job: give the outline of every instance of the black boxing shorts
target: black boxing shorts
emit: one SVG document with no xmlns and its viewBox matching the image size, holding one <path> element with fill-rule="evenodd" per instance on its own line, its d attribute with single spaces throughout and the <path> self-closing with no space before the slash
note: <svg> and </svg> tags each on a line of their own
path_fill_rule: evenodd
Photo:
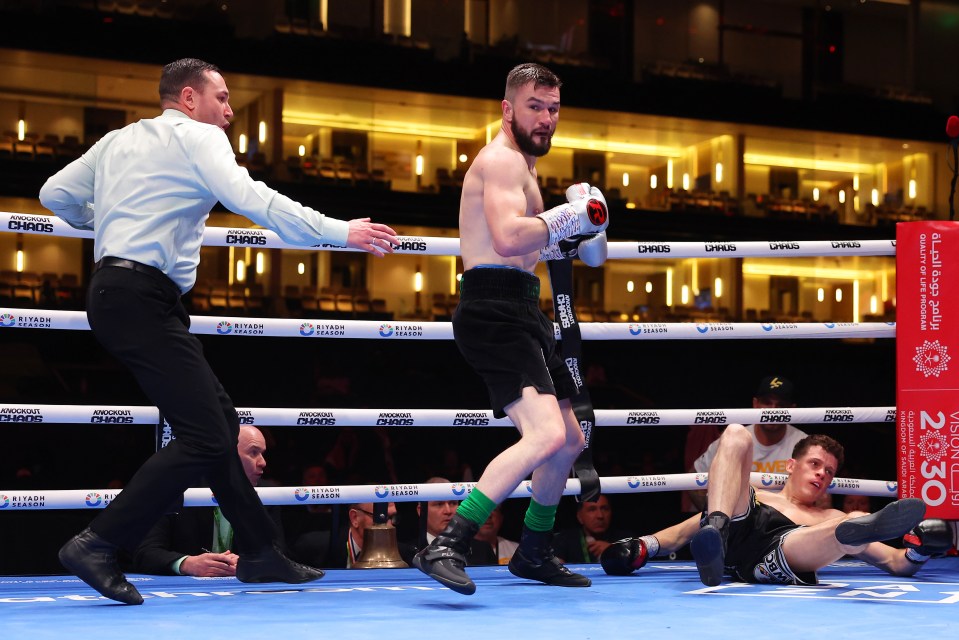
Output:
<svg viewBox="0 0 959 640">
<path fill-rule="evenodd" d="M 525 387 L 534 387 L 539 393 L 555 395 L 559 399 L 573 398 L 579 390 L 557 348 L 553 324 L 539 308 L 540 279 L 527 271 L 510 267 L 476 267 L 466 271 L 462 276 L 460 301 L 452 317 L 452 324 L 455 342 L 465 359 L 486 383 L 495 418 L 506 417 L 505 407 L 520 398 Z"/>
<path fill-rule="evenodd" d="M 754 488 L 750 487 L 750 502 L 746 512 L 731 519 L 726 555 L 724 560 L 726 573 L 736 579 L 744 582 L 755 583 L 807 585 L 819 584 L 815 572 L 795 572 L 788 566 L 782 546 L 786 536 L 800 527 L 776 509 L 758 501 Z"/>
</svg>

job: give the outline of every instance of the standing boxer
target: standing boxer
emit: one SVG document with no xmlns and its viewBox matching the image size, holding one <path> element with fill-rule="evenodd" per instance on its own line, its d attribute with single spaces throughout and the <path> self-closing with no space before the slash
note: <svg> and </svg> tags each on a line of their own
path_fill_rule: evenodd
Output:
<svg viewBox="0 0 959 640">
<path fill-rule="evenodd" d="M 345 221 L 329 218 L 251 179 L 247 171 L 238 165 L 225 132 L 233 115 L 226 83 L 216 66 L 189 57 L 164 66 L 159 84 L 162 114 L 108 133 L 85 154 L 50 178 L 39 192 L 42 204 L 75 228 L 94 230 L 96 263 L 87 298 L 87 317 L 94 333 L 103 346 L 130 369 L 146 394 L 170 423 L 176 439 L 146 461 L 119 495 L 86 529 L 66 543 L 58 555 L 64 566 L 106 597 L 129 604 L 142 604 L 142 597 L 119 569 L 115 556 L 119 547 L 132 551 L 162 514 L 189 488 L 206 478 L 235 534 L 233 549 L 239 556 L 236 573 L 240 581 L 301 583 L 322 578 L 323 572 L 288 560 L 273 544 L 273 524 L 243 470 L 236 448 L 240 423 L 234 406 L 203 356 L 200 341 L 189 332 L 189 317 L 179 298 L 194 286 L 205 222 L 216 201 L 277 233 L 287 243 L 309 246 L 324 243 L 361 249 L 381 257 L 399 243 L 392 228 L 363 219 Z"/>
<path fill-rule="evenodd" d="M 557 506 L 573 463 L 584 446 L 584 437 L 569 401 L 579 390 L 556 347 L 552 322 L 539 310 L 540 281 L 533 273 L 538 261 L 578 255 L 587 263 L 597 267 L 606 257 L 607 206 L 600 190 L 583 183 L 567 189 L 568 202 L 545 212 L 536 176 L 535 160 L 549 151 L 560 109 L 560 79 L 549 70 L 537 64 L 522 64 L 510 71 L 502 104 L 502 129 L 479 153 L 465 176 L 459 215 L 460 245 L 464 267 L 460 302 L 453 316 L 454 339 L 463 356 L 487 384 L 494 416 L 508 416 L 521 434 L 520 440 L 493 459 L 443 532 L 414 557 L 414 565 L 449 588 L 470 595 L 476 587 L 464 570 L 470 542 L 495 507 L 532 473 L 532 499 L 526 515 L 520 545 L 508 565 L 514 575 L 560 586 L 590 586 L 590 579 L 570 572 L 554 555 L 550 543 Z"/>
</svg>

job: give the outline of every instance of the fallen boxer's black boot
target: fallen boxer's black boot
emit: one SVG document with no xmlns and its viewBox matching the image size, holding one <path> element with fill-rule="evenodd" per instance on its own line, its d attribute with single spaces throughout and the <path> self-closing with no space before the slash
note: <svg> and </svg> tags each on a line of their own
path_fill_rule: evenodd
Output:
<svg viewBox="0 0 959 640">
<path fill-rule="evenodd" d="M 719 512 L 714 512 L 708 516 L 698 532 L 694 536 L 690 543 L 690 550 L 695 560 L 701 581 L 705 586 L 718 586 L 722 581 L 724 573 L 724 563 L 729 519 L 726 515 Z"/>
<path fill-rule="evenodd" d="M 551 545 L 552 537 L 552 531 L 540 532 L 534 531 L 524 526 L 519 546 L 513 555 L 508 566 L 509 571 L 517 577 L 539 581 L 550 586 L 581 587 L 588 587 L 592 584 L 590 579 L 582 575 L 573 573 L 556 558 Z"/>
<path fill-rule="evenodd" d="M 143 603 L 143 599 L 135 587 L 126 580 L 117 563 L 117 547 L 92 531 L 90 528 L 86 528 L 66 543 L 60 550 L 58 556 L 61 563 L 68 570 L 104 596 L 125 604 L 138 605 Z"/>
<path fill-rule="evenodd" d="M 299 584 L 314 581 L 322 578 L 325 574 L 322 570 L 295 562 L 286 557 L 275 545 L 253 554 L 241 554 L 237 563 L 236 576 L 239 581 L 246 583 L 255 583 L 278 582 L 293 584 Z"/>
<path fill-rule="evenodd" d="M 445 586 L 461 594 L 470 595 L 476 591 L 475 584 L 464 571 L 470 551 L 470 542 L 479 529 L 478 525 L 455 513 L 447 526 L 428 546 L 416 554 L 413 559 L 414 566 Z"/>
<path fill-rule="evenodd" d="M 843 545 L 856 546 L 900 537 L 907 533 L 924 518 L 926 506 L 922 500 L 914 498 L 906 498 L 891 503 L 875 513 L 864 516 L 849 519 L 842 522 L 836 528 L 835 537 Z"/>
</svg>

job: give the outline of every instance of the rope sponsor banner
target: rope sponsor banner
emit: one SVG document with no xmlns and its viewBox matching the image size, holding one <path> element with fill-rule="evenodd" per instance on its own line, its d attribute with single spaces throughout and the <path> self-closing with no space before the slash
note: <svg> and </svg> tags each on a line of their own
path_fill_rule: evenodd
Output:
<svg viewBox="0 0 959 640">
<path fill-rule="evenodd" d="M 264 505 L 346 504 L 356 502 L 398 502 L 463 500 L 473 489 L 476 483 L 454 483 L 357 485 L 351 486 L 334 486 L 255 487 Z M 0 489 L 0 511 L 76 509 L 102 509 L 115 499 L 121 490 L 91 489 L 15 491 Z M 604 477 L 600 479 L 602 493 L 633 493 L 701 489 L 708 485 L 708 474 L 686 474 Z M 867 495 L 885 497 L 894 496 L 897 490 L 896 482 L 888 481 L 835 478 L 829 488 L 829 493 Z M 209 488 L 191 488 L 184 492 L 183 505 L 187 507 L 217 506 L 217 501 Z M 785 484 L 786 475 L 751 473 L 750 483 L 755 487 L 778 491 Z M 531 481 L 525 480 L 507 497 L 512 498 L 530 498 L 532 494 Z M 563 495 L 578 496 L 582 490 L 579 479 L 568 479 Z"/>
<path fill-rule="evenodd" d="M 704 340 L 727 339 L 795 339 L 896 338 L 896 324 L 889 322 L 838 323 L 579 323 L 583 340 Z M 335 338 L 389 340 L 453 340 L 451 322 L 437 322 L 256 318 L 233 316 L 212 316 L 192 315 L 190 332 L 199 335 L 285 337 L 290 338 Z M 90 330 L 85 313 L 78 311 L 0 308 L 0 330 L 31 329 Z M 559 326 L 554 324 L 556 339 L 562 339 Z"/>
<path fill-rule="evenodd" d="M 649 242 L 621 241 L 608 243 L 608 258 L 615 259 L 658 258 L 775 257 L 860 256 L 893 256 L 896 252 L 896 240 L 828 240 L 824 241 L 739 241 L 717 242 Z M 289 244 L 281 240 L 275 232 L 265 229 L 241 227 L 206 227 L 203 239 L 203 246 L 239 246 L 266 249 L 278 249 L 359 251 L 325 244 L 320 244 L 310 247 Z M 52 215 L 0 212 L 0 231 L 80 238 L 93 238 L 93 231 L 75 229 L 62 220 Z M 458 238 L 411 236 L 399 236 L 400 244 L 394 245 L 396 253 L 407 254 L 455 256 L 460 254 Z"/>
<path fill-rule="evenodd" d="M 928 506 L 927 517 L 959 519 L 959 364 L 953 361 L 959 349 L 959 336 L 955 328 L 959 318 L 959 222 L 925 221 L 897 224 L 897 238 L 901 250 L 897 256 L 897 318 L 902 328 L 897 341 L 898 473 L 902 497 L 922 498 Z"/>
<path fill-rule="evenodd" d="M 826 408 L 708 409 L 648 410 L 595 410 L 596 426 L 669 426 L 790 423 L 799 424 L 893 423 L 896 415 L 896 407 L 830 407 Z M 371 426 L 406 427 L 513 427 L 509 418 L 496 419 L 491 410 L 449 409 L 361 409 L 237 408 L 240 423 L 261 426 L 358 427 Z M 156 426 L 160 419 L 157 408 L 148 406 L 112 406 L 17 404 L 0 404 L 0 423 L 107 424 L 147 424 Z"/>
</svg>

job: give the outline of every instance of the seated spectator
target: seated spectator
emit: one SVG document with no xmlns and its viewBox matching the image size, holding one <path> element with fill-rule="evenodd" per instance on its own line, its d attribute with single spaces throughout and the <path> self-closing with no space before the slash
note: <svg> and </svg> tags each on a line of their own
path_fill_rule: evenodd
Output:
<svg viewBox="0 0 959 640">
<path fill-rule="evenodd" d="M 211 508 L 192 507 L 183 509 L 178 513 L 164 515 L 149 532 L 134 554 L 134 570 L 141 573 L 160 575 L 186 575 L 206 577 L 235 575 L 238 556 L 231 551 L 233 536 L 233 528 L 217 507 Z M 251 484 L 257 485 L 266 467 L 265 457 L 266 441 L 260 430 L 251 425 L 241 425 L 237 448 L 245 473 Z M 282 533 L 279 507 L 267 507 L 278 531 Z M 282 541 L 282 534 L 274 538 Z"/>
<path fill-rule="evenodd" d="M 612 511 L 608 496 L 600 494 L 595 502 L 578 502 L 577 507 L 576 518 L 580 526 L 560 531 L 553 537 L 553 548 L 555 555 L 565 563 L 596 563 L 604 550 L 613 542 L 631 536 L 629 532 L 611 528 Z"/>
<path fill-rule="evenodd" d="M 476 540 L 480 540 L 490 545 L 493 550 L 495 556 L 498 560 L 498 565 L 508 565 L 511 558 L 519 543 L 508 539 L 498 535 L 503 523 L 502 505 L 497 505 L 491 513 L 488 519 L 480 528 L 475 537 Z"/>
<path fill-rule="evenodd" d="M 414 544 L 416 551 L 430 544 L 447 526 L 458 508 L 460 501 L 454 500 L 442 500 L 427 502 L 426 520 L 425 545 L 421 545 L 423 536 Z M 468 559 L 468 565 L 492 565 L 499 564 L 490 544 L 473 538 L 470 544 L 471 549 Z M 426 483 L 450 483 L 448 479 L 440 477 L 431 477 Z M 422 518 L 422 501 L 416 507 L 416 514 Z"/>
</svg>

